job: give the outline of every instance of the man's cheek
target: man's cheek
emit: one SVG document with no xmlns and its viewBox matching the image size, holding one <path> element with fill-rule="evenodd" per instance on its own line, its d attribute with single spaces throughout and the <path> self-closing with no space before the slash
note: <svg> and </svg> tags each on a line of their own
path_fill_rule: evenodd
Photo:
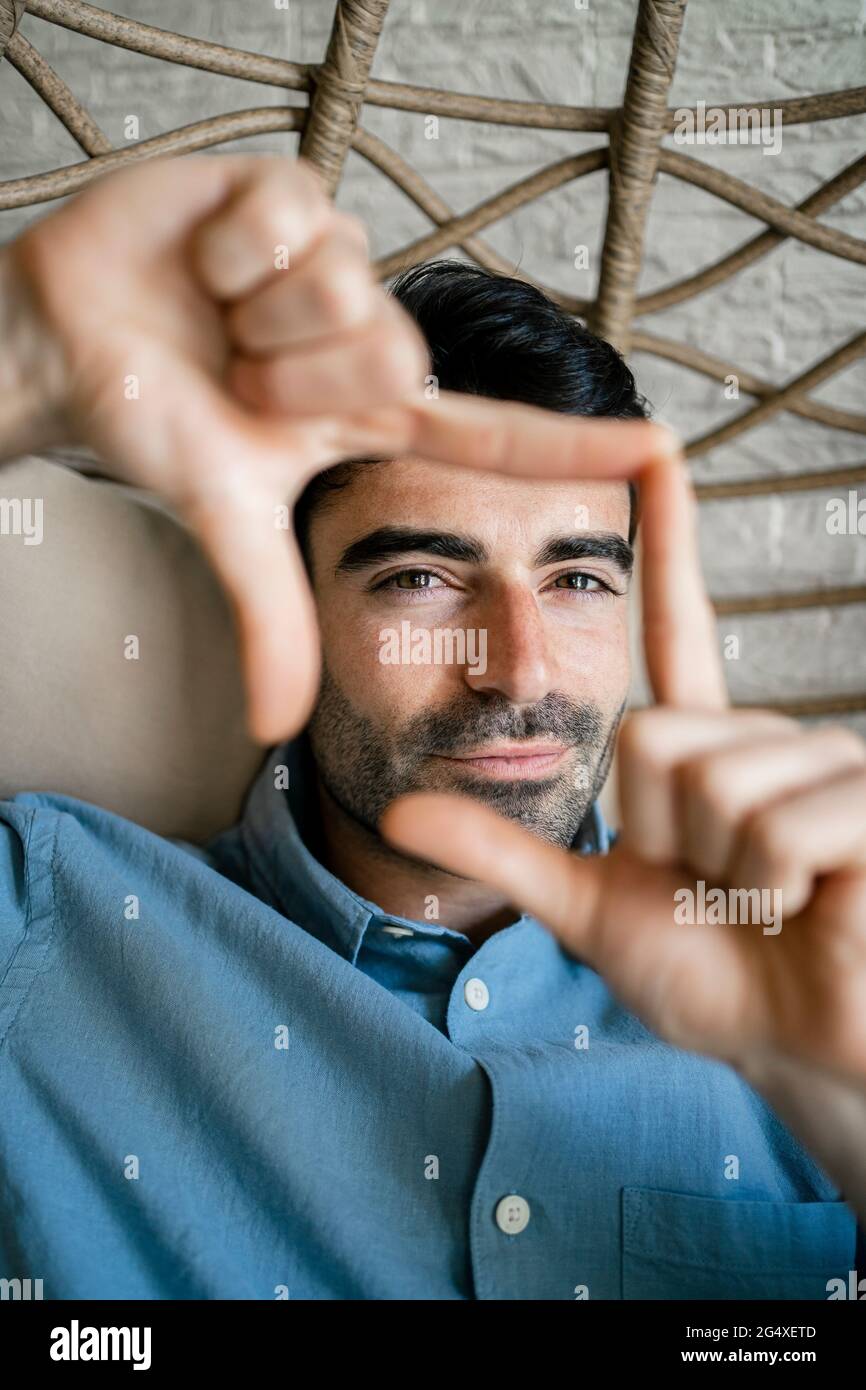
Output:
<svg viewBox="0 0 866 1390">
<path fill-rule="evenodd" d="M 609 703 L 616 707 L 625 696 L 630 680 L 630 663 L 627 630 L 624 621 L 616 621 L 564 635 L 560 647 L 559 669 L 562 673 L 564 692 L 584 698 L 593 698 L 601 705 Z"/>
<path fill-rule="evenodd" d="M 382 624 L 354 613 L 350 605 L 336 603 L 325 612 L 320 612 L 319 621 L 324 655 L 329 667 L 335 675 L 339 674 L 348 678 L 368 681 L 376 676 L 379 663 L 380 640 L 379 635 Z"/>
<path fill-rule="evenodd" d="M 345 690 L 355 704 L 369 714 L 382 711 L 388 724 L 419 709 L 427 708 L 462 678 L 458 670 L 445 663 L 436 663 L 434 645 L 420 640 L 420 627 L 388 617 L 374 620 L 348 617 L 344 620 L 334 613 L 322 625 L 323 648 L 328 666 L 338 684 Z"/>
<path fill-rule="evenodd" d="M 384 725 L 400 725 L 424 712 L 429 712 L 447 701 L 453 694 L 455 687 L 460 685 L 460 678 L 452 668 L 445 668 L 426 663 L 397 662 L 377 660 L 365 693 L 369 708 L 375 708 L 378 717 Z"/>
</svg>

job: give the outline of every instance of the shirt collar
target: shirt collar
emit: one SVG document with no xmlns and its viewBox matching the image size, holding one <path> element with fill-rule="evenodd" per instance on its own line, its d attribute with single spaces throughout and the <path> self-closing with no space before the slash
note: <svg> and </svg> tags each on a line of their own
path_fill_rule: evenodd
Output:
<svg viewBox="0 0 866 1390">
<path fill-rule="evenodd" d="M 408 927 L 415 933 L 468 939 L 464 934 L 435 923 L 415 921 L 389 914 L 348 887 L 322 864 L 311 849 L 319 822 L 315 765 L 306 734 L 270 749 L 248 794 L 239 833 L 260 893 L 264 900 L 354 964 L 369 924 L 374 918 L 379 924 Z M 591 807 L 571 846 L 579 854 L 607 853 L 614 840 L 596 801 Z M 533 920 L 526 914 L 517 920 Z"/>
<path fill-rule="evenodd" d="M 271 904 L 287 917 L 354 962 L 368 923 L 378 909 L 344 884 L 315 857 L 301 836 L 301 825 L 309 833 L 317 822 L 315 766 L 305 735 L 270 750 L 251 788 L 241 824 L 241 834 L 251 865 Z"/>
</svg>

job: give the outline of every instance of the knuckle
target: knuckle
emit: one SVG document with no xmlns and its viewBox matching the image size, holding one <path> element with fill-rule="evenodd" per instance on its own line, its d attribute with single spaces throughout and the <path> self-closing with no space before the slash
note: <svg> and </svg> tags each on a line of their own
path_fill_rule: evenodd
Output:
<svg viewBox="0 0 866 1390">
<path fill-rule="evenodd" d="M 669 759 L 666 753 L 667 735 L 671 725 L 671 713 L 659 705 L 647 709 L 634 712 L 623 720 L 619 736 L 620 755 L 632 763 L 641 763 L 649 769 L 660 772 L 668 766 Z"/>
<path fill-rule="evenodd" d="M 261 174 L 240 198 L 230 214 L 240 236 L 266 253 L 269 259 L 276 246 L 287 246 L 291 250 L 305 239 L 304 230 L 315 226 L 322 217 L 324 196 L 319 189 L 308 190 L 296 186 L 290 178 L 287 182 L 284 170 L 264 168 Z"/>
<path fill-rule="evenodd" d="M 834 725 L 827 728 L 815 731 L 807 736 L 822 744 L 830 751 L 838 755 L 841 760 L 857 765 L 866 765 L 866 741 L 853 730 L 843 725 Z"/>
<path fill-rule="evenodd" d="M 468 447 L 471 462 L 481 467 L 498 468 L 504 463 L 508 446 L 507 426 L 496 419 L 481 421 L 475 426 Z"/>
<path fill-rule="evenodd" d="M 65 282 L 69 272 L 70 261 L 75 255 L 77 248 L 74 244 L 70 247 L 68 237 L 63 237 L 68 220 L 67 209 L 62 209 L 58 214 L 33 224 L 10 245 L 8 253 L 19 278 L 26 281 L 37 298 L 40 308 L 46 309 L 54 303 L 54 290 L 59 281 Z M 59 243 L 63 243 L 63 256 L 59 254 Z"/>
<path fill-rule="evenodd" d="M 243 399 L 259 408 L 278 408 L 286 404 L 284 386 L 285 378 L 278 360 L 270 359 L 237 361 L 233 366 L 231 376 L 234 387 L 238 389 Z"/>
<path fill-rule="evenodd" d="M 618 746 L 620 755 L 632 759 L 643 754 L 647 739 L 647 723 L 646 716 L 650 711 L 642 712 L 638 711 L 625 716 L 621 724 L 618 736 Z"/>
<path fill-rule="evenodd" d="M 317 313 L 327 326 L 339 328 L 355 324 L 366 315 L 370 297 L 367 280 L 360 266 L 345 257 L 331 256 L 316 275 L 312 287 L 312 291 Z"/>
<path fill-rule="evenodd" d="M 248 235 L 269 255 L 277 245 L 292 245 L 294 229 L 299 223 L 299 208 L 296 202 L 286 197 L 283 189 L 276 195 L 272 184 L 259 186 L 239 212 L 240 221 Z"/>
<path fill-rule="evenodd" d="M 294 374 L 289 368 L 285 359 L 277 357 L 261 363 L 259 388 L 263 400 L 267 405 L 277 409 L 293 409 L 297 403 L 297 392 L 293 390 Z"/>
<path fill-rule="evenodd" d="M 372 346 L 371 369 L 378 383 L 389 394 L 402 395 L 418 385 L 423 374 L 423 363 L 427 362 L 420 349 L 416 333 L 396 323 L 387 322 L 375 335 Z"/>
<path fill-rule="evenodd" d="M 261 316 L 261 310 L 258 305 L 254 305 L 248 300 L 241 300 L 231 305 L 226 315 L 226 327 L 232 341 L 241 347 L 255 348 L 257 339 L 257 329 Z"/>
<path fill-rule="evenodd" d="M 249 198 L 256 200 L 286 202 L 292 205 L 313 203 L 318 206 L 324 203 L 330 203 L 323 182 L 316 169 L 310 162 L 301 157 L 291 162 L 275 157 L 259 157 L 254 176 L 249 184 Z"/>
<path fill-rule="evenodd" d="M 428 348 L 419 331 L 412 327 L 405 330 L 406 342 L 405 358 L 408 377 L 407 386 L 413 388 L 419 385 L 430 370 L 430 358 Z"/>
<path fill-rule="evenodd" d="M 337 236 L 354 243 L 362 247 L 366 256 L 369 250 L 369 240 L 365 224 L 362 219 L 354 214 L 339 211 L 334 213 L 332 221 L 332 230 Z"/>
<path fill-rule="evenodd" d="M 803 727 L 797 719 L 771 710 L 750 707 L 732 711 L 732 717 L 743 725 L 742 733 L 752 732 L 759 734 L 783 736 L 788 735 L 803 735 Z"/>
<path fill-rule="evenodd" d="M 733 780 L 727 760 L 723 757 L 706 756 L 689 760 L 680 766 L 677 772 L 677 779 L 681 788 L 689 798 L 696 800 L 707 809 L 729 815 L 733 815 L 736 799 L 733 793 Z"/>
<path fill-rule="evenodd" d="M 776 806 L 761 808 L 746 818 L 744 829 L 744 840 L 760 857 L 764 862 L 776 864 L 785 862 L 789 856 L 789 847 L 790 839 L 785 808 Z"/>
</svg>

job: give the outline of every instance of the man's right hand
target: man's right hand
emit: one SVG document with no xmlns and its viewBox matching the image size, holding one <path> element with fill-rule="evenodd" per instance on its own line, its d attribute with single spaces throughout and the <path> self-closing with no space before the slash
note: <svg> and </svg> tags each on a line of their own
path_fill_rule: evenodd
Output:
<svg viewBox="0 0 866 1390">
<path fill-rule="evenodd" d="M 318 668 L 311 602 L 298 555 L 276 523 L 276 506 L 292 502 L 318 465 L 334 453 L 329 414 L 392 404 L 422 382 L 427 358 L 421 334 L 371 277 L 362 223 L 334 209 L 311 164 L 275 158 L 203 157 L 146 163 L 98 181 L 55 213 L 37 222 L 4 251 L 4 287 L 15 309 L 4 312 L 22 377 L 19 399 L 27 399 L 34 447 L 56 442 L 83 444 L 96 450 L 108 474 L 168 498 L 196 533 L 230 593 L 240 625 L 242 649 L 254 668 L 253 731 L 266 741 L 280 733 L 292 709 L 304 710 L 313 698 Z"/>
<path fill-rule="evenodd" d="M 671 444 L 659 427 L 643 422 L 583 422 L 528 407 L 454 395 L 425 400 L 426 344 L 409 315 L 374 281 L 361 222 L 334 209 L 311 165 L 279 158 L 208 156 L 149 162 L 101 179 L 0 252 L 0 383 L 7 391 L 7 406 L 0 406 L 0 459 L 62 442 L 89 445 L 116 478 L 165 496 L 194 531 L 230 595 L 238 622 L 252 734 L 266 744 L 294 733 L 307 721 L 319 678 L 319 647 L 313 602 L 298 549 L 277 519 L 315 473 L 344 457 L 409 455 L 527 474 L 574 476 L 577 457 L 589 476 L 615 475 Z"/>
</svg>

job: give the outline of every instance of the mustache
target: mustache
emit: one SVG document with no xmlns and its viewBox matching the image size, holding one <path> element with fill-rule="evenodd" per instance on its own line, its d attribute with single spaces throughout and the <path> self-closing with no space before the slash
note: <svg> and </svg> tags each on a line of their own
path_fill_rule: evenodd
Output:
<svg viewBox="0 0 866 1390">
<path fill-rule="evenodd" d="M 600 709 L 591 702 L 575 702 L 559 692 L 551 692 L 533 706 L 521 709 L 502 698 L 474 696 L 470 693 L 452 701 L 446 707 L 419 716 L 410 722 L 403 741 L 419 754 L 458 754 L 490 741 L 499 740 L 519 741 L 546 736 L 565 745 L 585 745 L 599 749 L 604 742 L 605 722 Z"/>
</svg>

